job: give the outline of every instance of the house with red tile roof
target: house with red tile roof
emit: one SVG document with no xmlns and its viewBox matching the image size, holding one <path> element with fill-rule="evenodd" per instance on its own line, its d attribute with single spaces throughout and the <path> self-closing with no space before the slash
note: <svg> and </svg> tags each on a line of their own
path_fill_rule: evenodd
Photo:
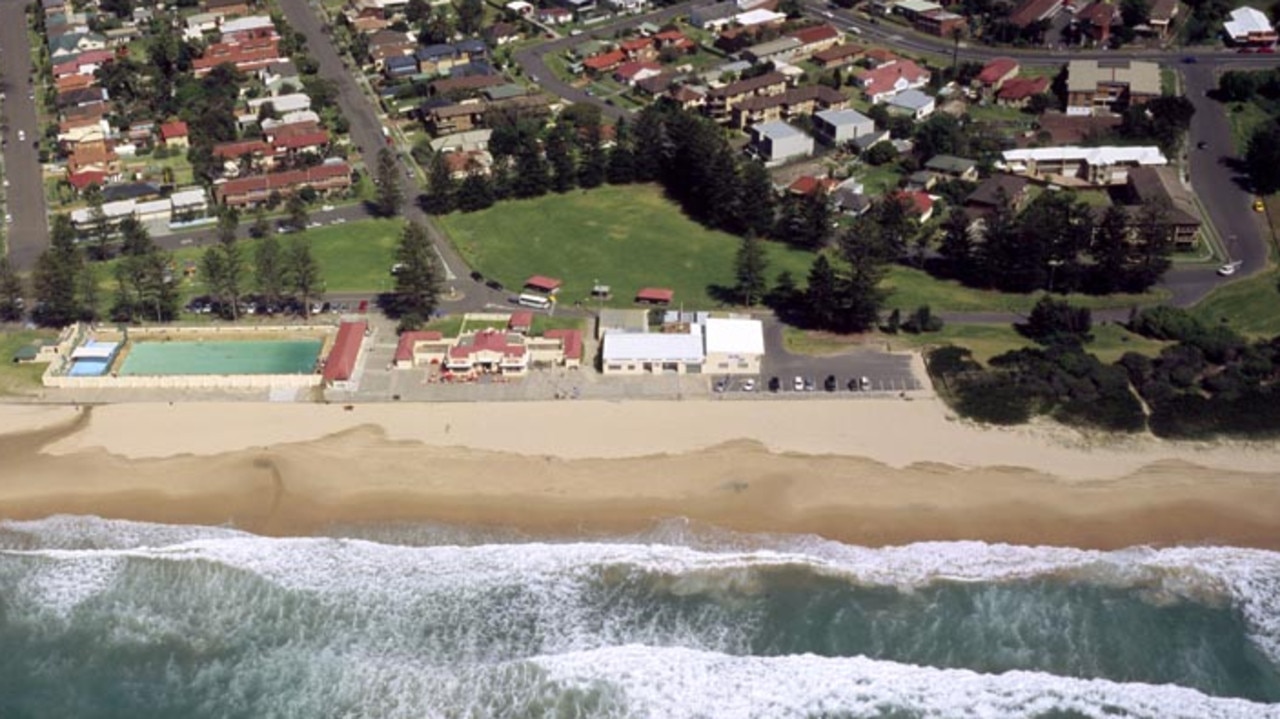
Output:
<svg viewBox="0 0 1280 719">
<path fill-rule="evenodd" d="M 857 79 L 867 97 L 872 103 L 880 103 L 905 90 L 922 88 L 929 83 L 930 73 L 911 60 L 902 59 L 866 72 Z"/>
<path fill-rule="evenodd" d="M 997 104 L 1006 106 L 1019 107 L 1025 106 L 1031 97 L 1047 92 L 1051 83 L 1049 77 L 1036 77 L 1032 78 L 1016 77 L 1005 82 L 996 95 Z"/>
<path fill-rule="evenodd" d="M 189 146 L 188 127 L 184 121 L 178 120 L 161 124 L 159 129 L 162 142 L 165 146 L 172 148 L 184 148 Z"/>
<path fill-rule="evenodd" d="M 319 192 L 347 189 L 351 186 L 351 168 L 346 162 L 329 162 L 324 164 L 299 170 L 269 173 L 228 180 L 215 185 L 213 190 L 216 201 L 229 206 L 252 206 L 268 201 L 274 193 L 285 197 L 304 187 L 310 187 Z"/>
<path fill-rule="evenodd" d="M 583 68 L 589 73 L 595 75 L 606 74 L 613 71 L 620 65 L 627 60 L 626 54 L 620 50 L 615 50 L 586 58 L 582 63 Z"/>
<path fill-rule="evenodd" d="M 905 205 L 909 213 L 915 216 L 919 222 L 927 222 L 932 216 L 934 204 L 932 197 L 925 192 L 917 190 L 909 190 L 905 191 L 898 191 L 892 194 L 891 198 Z"/>
<path fill-rule="evenodd" d="M 615 70 L 613 76 L 617 81 L 633 87 L 639 81 L 662 74 L 663 68 L 659 63 L 648 61 L 633 61 L 624 63 Z"/>
<path fill-rule="evenodd" d="M 841 34 L 838 29 L 828 23 L 790 32 L 789 36 L 800 43 L 796 56 L 803 56 L 826 50 L 838 44 L 841 38 Z"/>
<path fill-rule="evenodd" d="M 1004 57 L 997 57 L 986 63 L 973 82 L 979 89 L 983 97 L 991 97 L 1002 87 L 1004 83 L 1017 75 L 1020 69 L 1018 62 L 1014 58 Z"/>
</svg>

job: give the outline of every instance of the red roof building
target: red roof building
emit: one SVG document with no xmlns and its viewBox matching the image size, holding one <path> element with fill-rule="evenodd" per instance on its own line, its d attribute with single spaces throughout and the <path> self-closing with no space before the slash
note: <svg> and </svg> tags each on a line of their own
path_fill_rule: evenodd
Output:
<svg viewBox="0 0 1280 719">
<path fill-rule="evenodd" d="M 508 324 L 508 329 L 515 332 L 526 333 L 531 329 L 533 321 L 533 313 L 528 311 L 520 311 L 512 314 L 509 319 Z"/>
<path fill-rule="evenodd" d="M 587 58 L 583 62 L 583 67 L 590 72 L 601 73 L 611 71 L 626 60 L 626 55 L 619 50 L 609 52 Z"/>
<path fill-rule="evenodd" d="M 818 178 L 809 175 L 805 175 L 798 178 L 788 186 L 788 191 L 793 194 L 806 196 L 821 192 L 826 193 L 831 191 L 839 185 L 839 181 L 831 178 Z"/>
<path fill-rule="evenodd" d="M 266 143 L 260 140 L 247 140 L 220 143 L 213 146 L 211 151 L 214 157 L 224 160 L 237 160 L 246 155 L 253 157 L 264 157 L 273 155 L 272 148 Z"/>
<path fill-rule="evenodd" d="M 911 212 L 915 213 L 921 222 L 927 221 L 932 214 L 934 204 L 932 198 L 926 193 L 922 191 L 899 191 L 891 195 L 894 199 L 905 204 Z"/>
<path fill-rule="evenodd" d="M 432 331 L 412 331 L 402 333 L 398 340 L 394 356 L 394 361 L 397 366 L 413 365 L 415 344 L 421 342 L 440 341 L 444 338 L 440 332 Z"/>
<path fill-rule="evenodd" d="M 1021 28 L 1026 27 L 1037 21 L 1051 19 L 1063 8 L 1063 0 L 1024 0 L 1010 13 L 1009 22 Z"/>
<path fill-rule="evenodd" d="M 656 76 L 662 74 L 662 66 L 656 62 L 642 61 L 625 62 L 615 70 L 614 77 L 620 82 L 630 85 L 645 78 Z"/>
<path fill-rule="evenodd" d="M 1012 58 L 1004 57 L 999 57 L 988 62 L 977 76 L 976 81 L 985 89 L 998 90 L 1004 82 L 1017 75 L 1020 69 L 1018 62 Z"/>
<path fill-rule="evenodd" d="M 1049 89 L 1050 79 L 1046 77 L 1027 78 L 1023 77 L 1016 77 L 1006 81 L 996 95 L 998 105 L 1002 104 L 1019 106 L 1023 104 L 1033 96 L 1045 93 Z"/>
<path fill-rule="evenodd" d="M 637 292 L 635 300 L 638 302 L 656 304 L 669 304 L 672 300 L 674 296 L 674 291 L 667 288 L 658 288 L 650 287 L 641 289 Z"/>
<path fill-rule="evenodd" d="M 214 187 L 214 195 L 218 202 L 232 206 L 251 205 L 267 201 L 274 192 L 285 196 L 302 187 L 309 186 L 318 191 L 345 189 L 351 185 L 351 167 L 343 161 L 298 170 L 270 173 L 229 180 Z"/>
<path fill-rule="evenodd" d="M 323 378 L 325 383 L 331 383 L 351 380 L 368 325 L 366 321 L 355 322 L 344 322 L 340 325 L 335 342 L 324 363 Z"/>
<path fill-rule="evenodd" d="M 446 365 L 448 369 L 456 371 L 469 371 L 477 369 L 508 371 L 523 371 L 527 366 L 528 349 L 524 345 L 520 337 L 509 338 L 507 332 L 494 329 L 485 329 L 472 335 L 464 336 L 448 351 Z"/>
<path fill-rule="evenodd" d="M 301 132 L 277 133 L 272 140 L 272 146 L 276 152 L 302 151 L 321 148 L 328 144 L 330 138 L 327 131 L 321 129 Z"/>
<path fill-rule="evenodd" d="M 102 171 L 89 170 L 67 175 L 68 182 L 78 191 L 83 191 L 91 185 L 96 184 L 100 187 L 105 186 L 108 175 Z"/>
<path fill-rule="evenodd" d="M 804 46 L 823 45 L 832 46 L 840 39 L 840 33 L 836 28 L 828 24 L 823 24 L 791 32 L 790 36 L 801 42 Z"/>
<path fill-rule="evenodd" d="M 530 277 L 525 282 L 523 287 L 545 293 L 550 294 L 557 293 L 563 282 L 559 279 L 539 275 Z"/>
<path fill-rule="evenodd" d="M 630 57 L 647 54 L 653 51 L 655 42 L 653 38 L 644 37 L 625 40 L 619 44 L 619 49 Z"/>
<path fill-rule="evenodd" d="M 898 93 L 907 89 L 924 87 L 929 81 L 930 73 L 911 60 L 903 59 L 884 65 L 863 74 L 859 80 L 868 98 L 874 103 L 879 103 Z"/>
<path fill-rule="evenodd" d="M 583 342 L 581 330 L 572 329 L 548 329 L 543 336 L 550 339 L 559 339 L 562 344 L 564 357 L 567 363 L 580 363 L 583 357 Z"/>
<path fill-rule="evenodd" d="M 159 129 L 162 140 L 166 143 L 174 139 L 187 138 L 188 134 L 188 127 L 186 123 L 182 121 L 175 121 L 161 124 Z"/>
</svg>

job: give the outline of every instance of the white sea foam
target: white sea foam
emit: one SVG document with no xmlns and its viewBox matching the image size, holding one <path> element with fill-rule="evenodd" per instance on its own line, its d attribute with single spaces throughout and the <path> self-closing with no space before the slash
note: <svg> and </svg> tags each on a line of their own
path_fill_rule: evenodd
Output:
<svg viewBox="0 0 1280 719">
<path fill-rule="evenodd" d="M 61 517 L 35 522 L 0 522 L 0 531 L 26 531 L 41 547 L 133 546 L 129 549 L 43 549 L 14 552 L 57 559 L 71 579 L 45 582 L 40 596 L 59 608 L 73 605 L 104 585 L 101 563 L 106 557 L 131 557 L 178 561 L 207 561 L 246 571 L 285 588 L 319 592 L 351 592 L 396 603 L 434 589 L 480 589 L 496 586 L 522 586 L 567 609 L 574 604 L 574 586 L 564 580 L 588 581 L 609 566 L 671 576 L 673 591 L 751 591 L 754 571 L 791 566 L 869 586 L 892 586 L 904 591 L 942 581 L 987 582 L 1058 576 L 1123 587 L 1137 586 L 1154 596 L 1185 597 L 1199 602 L 1217 597 L 1234 603 L 1249 622 L 1252 636 L 1273 663 L 1280 664 L 1280 552 L 1226 547 L 1136 548 L 1107 552 L 1055 547 L 1034 547 L 965 542 L 934 542 L 882 548 L 859 547 L 810 537 L 771 537 L 762 542 L 782 549 L 706 551 L 683 546 L 588 543 L 410 547 L 334 538 L 264 538 L 229 529 L 159 525 L 90 518 Z M 85 568 L 83 583 L 73 578 L 82 573 L 66 563 Z"/>
<path fill-rule="evenodd" d="M 1280 717 L 1280 707 L 1236 699 L 1212 697 L 1188 688 L 1065 678 L 1037 672 L 1010 672 L 999 675 L 921 667 L 864 658 L 826 658 L 809 655 L 780 657 L 741 657 L 681 648 L 658 648 L 634 645 L 536 658 L 531 662 L 547 672 L 546 679 L 565 687 L 591 688 L 605 681 L 622 696 L 628 717 L 716 717 L 720 719 L 780 719 L 821 716 L 881 716 L 887 709 L 900 708 L 920 717 L 1033 717 L 1052 710 L 1074 711 L 1091 718 L 1112 719 L 1117 716 L 1158 719 L 1264 719 Z"/>
</svg>

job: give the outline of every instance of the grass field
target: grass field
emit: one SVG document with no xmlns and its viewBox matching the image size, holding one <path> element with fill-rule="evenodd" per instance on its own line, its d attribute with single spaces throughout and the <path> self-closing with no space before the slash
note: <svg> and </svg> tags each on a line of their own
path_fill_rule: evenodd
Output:
<svg viewBox="0 0 1280 719">
<path fill-rule="evenodd" d="M 12 356 L 19 348 L 41 339 L 57 339 L 57 331 L 45 330 L 13 330 L 0 332 L 0 395 L 11 395 L 28 393 L 41 387 L 41 378 L 48 365 L 44 363 L 36 363 L 16 364 L 11 362 Z"/>
<path fill-rule="evenodd" d="M 901 349 L 953 344 L 965 347 L 971 350 L 975 359 L 985 364 L 993 357 L 1019 348 L 1036 346 L 1033 342 L 1019 334 L 1011 324 L 958 324 L 945 326 L 941 332 L 918 335 L 899 334 L 888 338 L 889 345 L 895 349 Z M 1086 351 L 1097 356 L 1104 363 L 1114 362 L 1127 352 L 1132 351 L 1154 357 L 1167 343 L 1147 339 L 1129 332 L 1118 324 L 1107 324 L 1094 327 L 1092 332 L 1094 340 L 1085 346 Z"/>
<path fill-rule="evenodd" d="M 606 186 L 589 192 L 578 191 L 534 199 L 504 202 L 483 212 L 448 215 L 440 221 L 473 268 L 513 289 L 520 287 L 527 277 L 538 274 L 559 278 L 564 282 L 560 295 L 562 303 L 588 299 L 594 283 L 610 285 L 613 295 L 610 306 L 630 306 L 637 291 L 644 287 L 665 287 L 675 290 L 675 301 L 691 308 L 709 308 L 725 304 L 713 288 L 733 285 L 733 261 L 740 241 L 729 234 L 707 230 L 686 217 L 653 186 Z M 769 241 L 770 277 L 788 269 L 802 283 L 811 263 L 813 255 Z"/>
<path fill-rule="evenodd" d="M 1225 321 L 1238 331 L 1249 336 L 1270 338 L 1280 334 L 1280 290 L 1277 286 L 1280 281 L 1280 272 L 1274 268 L 1252 277 L 1234 282 L 1216 289 L 1192 309 L 1193 313 L 1203 321 L 1213 323 Z"/>
<path fill-rule="evenodd" d="M 1248 141 L 1255 129 L 1267 122 L 1270 118 L 1265 111 L 1253 103 L 1229 103 L 1226 109 L 1231 128 L 1234 149 L 1238 155 L 1243 156 L 1247 148 Z"/>
<path fill-rule="evenodd" d="M 329 292 L 383 291 L 391 288 L 390 266 L 394 263 L 393 256 L 402 226 L 400 221 L 370 219 L 308 230 L 304 233 L 277 236 L 286 248 L 293 238 L 304 237 L 311 245 Z M 204 248 L 184 248 L 174 253 L 179 268 L 188 260 L 199 263 Z M 257 240 L 245 240 L 241 243 L 248 265 L 252 268 Z M 192 283 L 190 295 L 200 294 L 202 287 L 197 273 L 196 281 Z M 105 281 L 113 276 L 110 268 L 99 268 L 100 277 Z"/>
<path fill-rule="evenodd" d="M 937 279 L 920 270 L 896 265 L 890 269 L 885 285 L 892 290 L 885 309 L 900 308 L 904 315 L 923 305 L 928 305 L 936 312 L 1028 312 L 1040 298 L 1040 293 L 1012 294 L 969 288 L 956 281 Z M 1167 291 L 1155 291 L 1140 295 L 1110 295 L 1106 296 L 1066 295 L 1066 299 L 1074 304 L 1096 309 L 1158 304 L 1168 297 Z"/>
</svg>

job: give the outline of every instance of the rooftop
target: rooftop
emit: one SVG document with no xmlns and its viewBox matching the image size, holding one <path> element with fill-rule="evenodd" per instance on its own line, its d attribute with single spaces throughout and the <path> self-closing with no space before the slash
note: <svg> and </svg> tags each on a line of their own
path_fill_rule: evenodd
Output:
<svg viewBox="0 0 1280 719">
<path fill-rule="evenodd" d="M 739 354 L 750 354 L 761 355 L 765 353 L 762 321 L 754 319 L 709 318 L 704 322 L 705 344 L 707 353 Z"/>
<path fill-rule="evenodd" d="M 1105 164 L 1128 163 L 1143 165 L 1164 165 L 1168 162 L 1157 146 L 1113 146 L 1089 147 L 1061 146 L 1007 150 L 1001 153 L 1005 162 L 1012 163 L 1031 161 L 1049 161 L 1072 160 L 1083 161 L 1093 165 Z"/>
<path fill-rule="evenodd" d="M 1084 60 L 1073 60 L 1068 63 L 1068 92 L 1094 92 L 1099 84 L 1124 84 L 1128 86 L 1131 93 L 1159 95 L 1162 89 L 1159 67 L 1156 63 L 1124 60 L 1110 61 Z"/>
<path fill-rule="evenodd" d="M 1259 33 L 1274 33 L 1274 28 L 1265 14 L 1251 7 L 1241 7 L 1231 12 L 1230 19 L 1224 22 L 1224 29 L 1232 39 L 1246 39 L 1250 34 Z"/>
<path fill-rule="evenodd" d="M 629 333 L 609 332 L 604 335 L 602 354 L 603 361 L 607 363 L 624 361 L 643 362 L 700 362 L 704 359 L 702 337 L 695 324 L 692 331 L 688 333 Z"/>
</svg>

